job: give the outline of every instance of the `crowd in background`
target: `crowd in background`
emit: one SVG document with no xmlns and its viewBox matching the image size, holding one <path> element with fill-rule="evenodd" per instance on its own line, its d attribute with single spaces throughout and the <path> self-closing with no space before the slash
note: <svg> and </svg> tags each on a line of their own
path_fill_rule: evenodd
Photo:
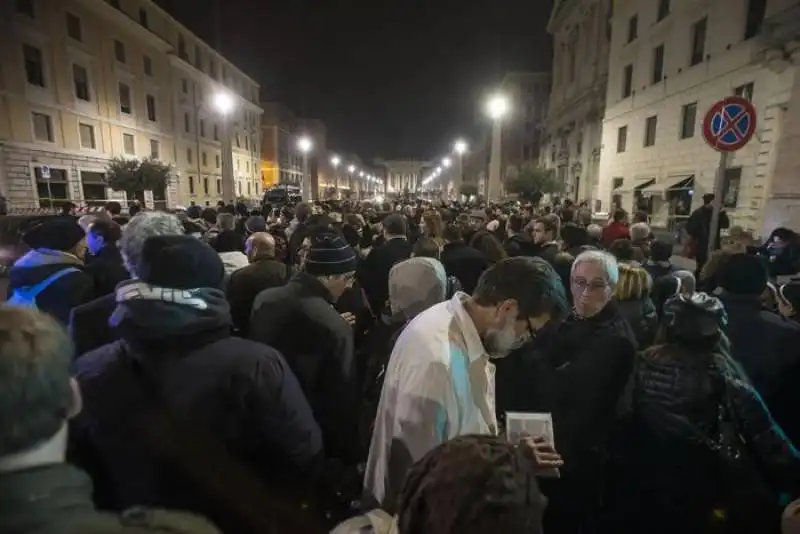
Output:
<svg viewBox="0 0 800 534">
<path fill-rule="evenodd" d="M 656 239 L 645 214 L 617 210 L 601 221 L 585 206 L 567 202 L 541 206 L 516 202 L 485 206 L 415 201 L 380 203 L 337 201 L 247 209 L 245 205 L 191 206 L 176 213 L 129 210 L 112 201 L 101 214 L 51 217 L 25 229 L 22 239 L 28 250 L 10 269 L 7 301 L 0 318 L 0 533 L 171 532 L 393 534 L 548 533 L 747 533 L 800 532 L 800 456 L 794 444 L 800 440 L 800 281 L 783 279 L 800 271 L 800 240 L 791 229 L 777 228 L 762 245 L 720 213 L 720 231 L 710 236 L 713 197 L 707 196 L 689 220 L 683 253 L 697 260 L 694 272 L 673 265 L 674 244 Z M 506 436 L 507 413 L 551 414 L 554 436 Z"/>
</svg>

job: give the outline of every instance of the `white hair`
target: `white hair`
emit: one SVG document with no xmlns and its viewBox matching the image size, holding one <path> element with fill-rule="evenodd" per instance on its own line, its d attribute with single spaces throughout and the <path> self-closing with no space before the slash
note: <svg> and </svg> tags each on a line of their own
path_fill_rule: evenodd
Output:
<svg viewBox="0 0 800 534">
<path fill-rule="evenodd" d="M 602 237 L 603 227 L 597 224 L 590 224 L 587 228 L 587 233 L 590 238 L 595 239 L 599 239 Z"/>
<path fill-rule="evenodd" d="M 615 287 L 619 279 L 619 268 L 617 260 L 613 255 L 607 252 L 598 250 L 590 250 L 580 253 L 574 260 L 571 270 L 571 276 L 574 272 L 580 263 L 594 263 L 602 266 L 606 276 L 606 280 L 611 287 Z"/>
<path fill-rule="evenodd" d="M 118 245 L 126 268 L 132 277 L 137 278 L 140 271 L 142 250 L 145 242 L 149 237 L 164 235 L 181 235 L 185 234 L 183 225 L 175 215 L 162 212 L 140 212 L 125 225 Z"/>
<path fill-rule="evenodd" d="M 631 241 L 639 241 L 647 239 L 651 232 L 650 228 L 648 224 L 643 222 L 639 222 L 634 224 L 630 226 L 629 231 L 631 237 Z"/>
</svg>

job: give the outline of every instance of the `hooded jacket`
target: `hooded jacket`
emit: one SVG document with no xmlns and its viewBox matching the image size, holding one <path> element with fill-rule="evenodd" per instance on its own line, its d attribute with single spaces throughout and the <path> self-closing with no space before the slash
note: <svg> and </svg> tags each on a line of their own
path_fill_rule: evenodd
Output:
<svg viewBox="0 0 800 534">
<path fill-rule="evenodd" d="M 157 413 L 166 413 L 183 428 L 202 436 L 269 483 L 279 486 L 305 480 L 308 471 L 314 471 L 323 453 L 320 431 L 297 381 L 281 354 L 268 346 L 230 336 L 231 318 L 222 290 L 201 288 L 184 292 L 150 286 L 131 299 L 133 280 L 117 290 L 117 307 L 110 320 L 122 339 L 91 352 L 76 361 L 76 373 L 84 399 L 83 411 L 73 425 L 79 456 L 96 458 L 95 466 L 86 466 L 103 490 L 97 493 L 110 500 L 104 505 L 119 509 L 134 505 L 151 505 L 196 511 L 223 525 L 215 514 L 210 513 L 196 483 L 179 473 L 174 461 L 160 460 L 154 445 L 146 443 L 139 421 L 155 407 Z M 196 459 L 198 463 L 214 462 L 214 458 Z"/>
<path fill-rule="evenodd" d="M 73 308 L 95 298 L 95 283 L 92 276 L 79 258 L 66 252 L 48 249 L 33 249 L 15 262 L 10 271 L 7 298 L 12 296 L 15 289 L 34 286 L 64 268 L 74 268 L 79 271 L 67 274 L 54 282 L 40 293 L 36 299 L 37 308 L 53 316 L 66 326 L 69 322 L 70 313 Z"/>
</svg>

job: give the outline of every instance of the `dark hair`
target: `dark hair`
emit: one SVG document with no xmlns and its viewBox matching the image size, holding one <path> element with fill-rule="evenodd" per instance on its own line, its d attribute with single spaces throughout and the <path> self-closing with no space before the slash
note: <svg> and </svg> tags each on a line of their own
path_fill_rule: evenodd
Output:
<svg viewBox="0 0 800 534">
<path fill-rule="evenodd" d="M 358 233 L 357 229 L 353 226 L 349 224 L 343 224 L 341 230 L 342 235 L 348 244 L 355 249 L 359 247 L 361 241 L 361 237 Z"/>
<path fill-rule="evenodd" d="M 89 232 L 92 234 L 103 238 L 104 243 L 116 243 L 121 237 L 121 230 L 120 225 L 115 222 L 101 219 L 96 221 L 89 227 Z"/>
<path fill-rule="evenodd" d="M 649 215 L 644 211 L 639 210 L 641 211 L 637 211 L 634 215 L 633 222 L 636 223 L 642 222 L 644 223 L 648 223 Z"/>
<path fill-rule="evenodd" d="M 407 236 L 407 220 L 404 215 L 397 213 L 392 213 L 384 218 L 383 223 L 383 228 L 386 234 L 396 236 Z"/>
<path fill-rule="evenodd" d="M 608 250 L 618 261 L 634 261 L 634 247 L 630 239 L 622 238 L 614 241 L 611 245 Z"/>
<path fill-rule="evenodd" d="M 621 222 L 625 220 L 627 216 L 627 212 L 623 209 L 619 208 L 613 212 L 613 221 L 616 222 Z"/>
<path fill-rule="evenodd" d="M 703 199 L 704 206 L 706 206 L 713 202 L 715 198 L 715 195 L 711 193 L 708 193 L 703 195 L 702 199 Z"/>
<path fill-rule="evenodd" d="M 489 231 L 483 230 L 475 233 L 470 241 L 470 245 L 484 254 L 491 264 L 493 264 L 508 257 L 508 255 L 500 241 Z"/>
<path fill-rule="evenodd" d="M 213 241 L 213 247 L 215 251 L 219 253 L 239 251 L 244 251 L 244 240 L 240 234 L 231 230 L 226 230 L 219 233 Z"/>
<path fill-rule="evenodd" d="M 64 328 L 48 315 L 35 310 L 9 307 L 0 309 L 0 422 L 0 457 L 23 452 L 53 437 L 66 421 L 73 402 L 70 367 L 74 351 L 73 344 Z"/>
<path fill-rule="evenodd" d="M 560 217 L 562 222 L 567 223 L 575 223 L 575 210 L 570 207 L 565 207 L 561 212 Z"/>
<path fill-rule="evenodd" d="M 141 205 L 137 202 L 133 202 L 129 207 L 129 213 L 130 217 L 133 217 L 141 211 L 142 209 Z"/>
<path fill-rule="evenodd" d="M 512 444 L 499 436 L 461 436 L 437 446 L 411 467 L 398 500 L 398 530 L 405 534 L 484 534 L 488 532 L 512 533 L 541 531 L 541 523 L 546 501 L 537 487 L 535 463 L 529 449 Z"/>
<path fill-rule="evenodd" d="M 413 255 L 416 257 L 427 257 L 436 259 L 440 259 L 440 248 L 438 243 L 434 239 L 422 236 L 418 239 L 414 245 L 413 250 Z"/>
<path fill-rule="evenodd" d="M 536 223 L 543 224 L 545 231 L 552 233 L 554 239 L 559 239 L 561 220 L 557 215 L 553 214 L 549 214 L 540 217 L 536 219 Z"/>
<path fill-rule="evenodd" d="M 464 228 L 461 224 L 455 223 L 446 226 L 444 230 L 443 235 L 444 239 L 448 242 L 454 243 L 455 242 L 462 242 L 464 238 Z"/>
<path fill-rule="evenodd" d="M 565 291 L 561 280 L 551 265 L 541 258 L 515 257 L 502 260 L 493 265 L 482 274 L 472 295 L 473 300 L 480 306 L 495 306 L 506 300 L 517 300 L 520 318 L 536 317 L 546 313 L 559 317 L 565 312 L 567 307 Z"/>
<path fill-rule="evenodd" d="M 565 248 L 574 248 L 586 245 L 589 243 L 589 238 L 586 229 L 580 227 L 573 223 L 566 223 L 561 230 L 561 236 Z"/>
<path fill-rule="evenodd" d="M 650 246 L 650 256 L 652 260 L 657 262 L 662 261 L 669 261 L 669 260 L 673 254 L 673 247 L 669 243 L 662 241 L 657 240 L 652 242 Z"/>
<path fill-rule="evenodd" d="M 212 225 L 216 224 L 217 220 L 217 211 L 213 208 L 207 207 L 202 210 L 201 215 L 201 219 L 208 223 Z"/>
<path fill-rule="evenodd" d="M 104 209 L 113 216 L 121 215 L 122 208 L 120 203 L 116 201 L 110 201 L 105 204 Z"/>
<path fill-rule="evenodd" d="M 298 221 L 298 222 L 302 223 L 306 222 L 310 215 L 311 211 L 309 204 L 304 202 L 300 202 L 295 208 L 294 215 Z"/>
</svg>

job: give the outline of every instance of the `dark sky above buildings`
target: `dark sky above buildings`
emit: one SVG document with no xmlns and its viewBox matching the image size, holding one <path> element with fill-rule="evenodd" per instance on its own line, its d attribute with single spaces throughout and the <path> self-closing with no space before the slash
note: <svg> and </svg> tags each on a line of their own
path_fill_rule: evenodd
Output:
<svg viewBox="0 0 800 534">
<path fill-rule="evenodd" d="M 221 52 L 261 84 L 263 101 L 283 101 L 298 114 L 323 120 L 328 125 L 328 144 L 331 149 L 356 153 L 366 160 L 376 157 L 395 158 L 431 158 L 445 151 L 457 136 L 476 136 L 485 124 L 480 105 L 482 97 L 498 84 L 504 72 L 515 70 L 548 71 L 551 63 L 551 44 L 545 29 L 553 0 L 205 0 L 200 10 L 198 0 L 164 0 L 158 2 L 203 39 L 214 45 L 218 31 Z M 218 16 L 209 6 L 218 1 Z"/>
</svg>

